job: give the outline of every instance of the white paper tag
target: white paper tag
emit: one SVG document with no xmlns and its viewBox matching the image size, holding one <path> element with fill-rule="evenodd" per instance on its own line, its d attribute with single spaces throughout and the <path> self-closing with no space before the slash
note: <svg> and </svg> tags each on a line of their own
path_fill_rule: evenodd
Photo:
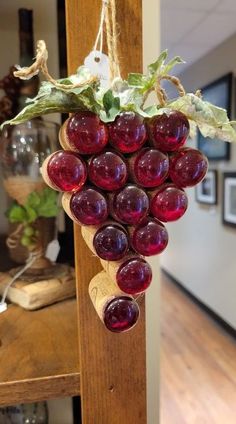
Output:
<svg viewBox="0 0 236 424">
<path fill-rule="evenodd" d="M 5 312 L 7 309 L 7 304 L 5 301 L 4 303 L 0 303 L 0 313 Z"/>
<path fill-rule="evenodd" d="M 58 241 L 57 239 L 53 239 L 48 245 L 46 251 L 45 257 L 52 261 L 53 262 L 55 262 L 58 256 L 60 250 L 60 246 Z"/>
<path fill-rule="evenodd" d="M 99 78 L 101 82 L 101 86 L 105 88 L 109 87 L 109 60 L 107 55 L 97 50 L 92 50 L 89 54 L 85 59 L 84 64 L 89 69 L 91 73 Z"/>
</svg>

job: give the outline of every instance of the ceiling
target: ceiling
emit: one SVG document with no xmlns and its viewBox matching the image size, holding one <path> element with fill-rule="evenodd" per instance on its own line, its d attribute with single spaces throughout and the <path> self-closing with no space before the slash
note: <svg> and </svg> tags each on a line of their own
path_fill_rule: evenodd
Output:
<svg viewBox="0 0 236 424">
<path fill-rule="evenodd" d="M 178 55 L 182 57 L 187 63 L 181 66 L 181 71 L 221 43 L 236 32 L 236 0 L 161 0 L 161 45 L 162 49 L 168 49 L 170 57 Z M 236 55 L 236 52 L 231 53 Z"/>
</svg>

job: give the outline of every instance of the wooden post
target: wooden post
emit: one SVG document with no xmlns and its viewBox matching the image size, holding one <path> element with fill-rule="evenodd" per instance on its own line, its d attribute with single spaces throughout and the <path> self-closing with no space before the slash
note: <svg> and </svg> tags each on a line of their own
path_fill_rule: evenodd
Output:
<svg viewBox="0 0 236 424">
<path fill-rule="evenodd" d="M 101 268 L 99 261 L 94 258 L 82 239 L 79 227 L 75 225 L 75 249 L 77 280 L 78 315 L 79 329 L 79 341 L 81 372 L 81 388 L 83 424 L 146 424 L 146 368 L 145 345 L 145 303 L 143 299 L 141 306 L 141 319 L 135 328 L 126 334 L 112 334 L 105 329 L 95 312 L 88 295 L 88 285 L 91 279 Z M 75 72 L 76 68 L 83 63 L 84 59 L 92 49 L 98 28 L 102 1 L 98 0 L 66 0 L 67 34 L 68 69 L 69 73 Z M 142 0 L 117 0 L 117 15 L 120 37 L 119 48 L 122 76 L 126 76 L 129 71 L 136 72 L 142 72 Z"/>
</svg>

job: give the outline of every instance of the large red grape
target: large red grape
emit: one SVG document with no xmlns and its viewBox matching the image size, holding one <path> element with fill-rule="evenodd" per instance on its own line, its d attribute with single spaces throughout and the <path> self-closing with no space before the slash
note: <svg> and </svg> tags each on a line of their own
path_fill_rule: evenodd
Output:
<svg viewBox="0 0 236 424">
<path fill-rule="evenodd" d="M 82 111 L 75 114 L 68 120 L 66 129 L 67 139 L 68 137 L 67 143 L 72 149 L 72 150 L 76 149 L 80 154 L 95 154 L 101 152 L 108 143 L 108 130 L 106 126 L 99 118 L 96 114 L 88 111 Z"/>
<path fill-rule="evenodd" d="M 109 131 L 110 141 L 114 148 L 124 153 L 129 153 L 134 152 L 141 148 L 145 142 L 147 138 L 147 133 L 144 121 L 142 117 L 132 112 L 124 112 L 116 118 L 115 121 L 109 124 Z"/>
<path fill-rule="evenodd" d="M 51 154 L 44 162 L 42 166 L 42 174 L 45 181 L 49 186 L 56 190 L 68 192 L 78 190 L 83 186 L 86 180 L 87 174 L 86 166 L 79 156 L 79 155 L 73 152 L 60 150 Z"/>
<path fill-rule="evenodd" d="M 158 221 L 154 218 L 147 218 L 136 227 L 133 232 L 131 229 L 131 244 L 134 250 L 138 253 L 144 256 L 150 256 L 158 254 L 162 252 L 166 247 L 168 243 L 168 234 L 166 228 Z"/>
<path fill-rule="evenodd" d="M 196 149 L 188 148 L 184 148 L 176 152 L 171 155 L 170 160 L 170 177 L 173 182 L 178 186 L 183 188 L 186 187 L 191 187 L 197 184 L 203 179 L 206 174 L 208 167 L 208 161 L 206 157 L 203 153 Z"/>
<path fill-rule="evenodd" d="M 116 190 L 124 186 L 128 176 L 127 166 L 125 161 L 119 154 L 112 151 L 106 151 L 93 157 L 90 162 L 88 167 L 89 177 L 92 183 L 102 189 L 107 190 Z"/>
<path fill-rule="evenodd" d="M 94 236 L 93 243 L 96 252 L 99 257 L 103 259 L 113 261 L 122 259 L 128 251 L 129 245 L 128 235 L 125 229 L 120 225 L 113 223 L 109 223 L 111 224 L 104 225 L 98 229 Z"/>
<path fill-rule="evenodd" d="M 149 210 L 149 199 L 147 195 L 143 189 L 134 185 L 129 184 L 123 188 L 119 191 L 111 195 L 110 203 L 111 209 L 110 214 L 116 219 L 124 223 L 134 225 L 140 222 L 147 214 Z"/>
<path fill-rule="evenodd" d="M 118 296 L 111 300 L 106 306 L 104 312 L 104 323 L 107 328 L 111 331 L 117 333 L 129 330 L 135 325 L 139 317 L 139 308 L 137 303 L 131 298 L 127 296 Z"/>
<path fill-rule="evenodd" d="M 98 225 L 102 223 L 107 219 L 108 215 L 108 206 L 107 201 L 103 193 L 93 187 L 85 187 L 80 191 L 76 192 L 72 194 L 70 198 L 69 203 L 70 214 L 75 217 L 77 221 L 83 225 Z"/>
<path fill-rule="evenodd" d="M 132 157 L 129 161 L 131 174 L 134 181 L 144 187 L 156 187 L 160 185 L 164 182 L 168 175 L 169 167 L 169 160 L 166 154 L 158 150 L 151 148 L 144 148 Z"/>
<path fill-rule="evenodd" d="M 167 152 L 175 151 L 179 149 L 186 141 L 189 134 L 189 130 L 190 128 L 188 120 L 182 112 L 173 110 L 163 114 L 155 116 L 149 120 L 148 125 L 149 135 L 154 147 L 162 151 Z"/>
<path fill-rule="evenodd" d="M 166 222 L 175 221 L 182 217 L 186 210 L 188 205 L 188 199 L 186 193 L 182 190 L 174 185 L 175 184 L 167 183 L 155 190 L 151 195 L 150 208 L 152 215 L 161 221 Z"/>
<path fill-rule="evenodd" d="M 142 292 L 146 290 L 149 286 L 151 282 L 152 278 L 152 270 L 150 266 L 145 259 L 137 256 L 130 258 L 121 264 L 117 272 L 116 279 L 118 285 L 123 292 L 134 295 Z"/>
</svg>

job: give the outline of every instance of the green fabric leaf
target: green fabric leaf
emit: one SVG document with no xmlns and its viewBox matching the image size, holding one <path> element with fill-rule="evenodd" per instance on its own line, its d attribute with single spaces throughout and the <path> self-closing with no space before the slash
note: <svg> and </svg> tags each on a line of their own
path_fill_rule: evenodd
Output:
<svg viewBox="0 0 236 424">
<path fill-rule="evenodd" d="M 2 127 L 7 124 L 14 125 L 19 124 L 36 117 L 47 114 L 57 112 L 63 113 L 67 113 L 75 111 L 86 108 L 80 100 L 76 98 L 76 96 L 72 94 L 68 94 L 62 91 L 52 88 L 50 95 L 43 96 L 36 100 L 32 103 L 27 104 L 26 106 L 16 117 L 9 121 L 3 123 Z"/>
<path fill-rule="evenodd" d="M 120 111 L 120 101 L 119 97 L 115 97 L 111 89 L 110 89 L 105 92 L 105 93 L 103 97 L 103 104 L 105 111 L 100 111 L 102 112 L 100 116 L 102 120 L 106 122 L 113 121 Z"/>
<path fill-rule="evenodd" d="M 167 59 L 168 53 L 166 49 L 159 57 L 156 62 L 155 62 L 148 67 L 149 74 L 146 76 L 140 73 L 130 73 L 128 76 L 128 85 L 134 87 L 139 88 L 141 93 L 144 94 L 155 86 L 158 77 L 163 75 L 167 75 L 172 69 L 175 65 L 180 64 L 185 62 L 178 56 L 175 57 L 171 60 L 165 65 L 165 60 Z"/>
<path fill-rule="evenodd" d="M 185 114 L 188 118 L 196 123 L 200 131 L 204 137 L 217 138 L 223 141 L 236 142 L 236 133 L 229 120 L 227 116 L 226 110 L 215 106 L 206 101 L 191 93 L 189 93 L 168 104 L 168 107 L 175 110 L 178 110 Z"/>
<path fill-rule="evenodd" d="M 191 135 L 195 135 L 196 125 L 205 137 L 217 138 L 226 141 L 236 141 L 236 134 L 232 124 L 228 119 L 226 111 L 208 103 L 191 93 L 169 102 L 164 109 L 154 105 L 148 108 L 143 109 L 143 105 L 147 95 L 155 86 L 157 78 L 167 75 L 174 66 L 185 62 L 178 56 L 167 62 L 168 53 L 166 49 L 160 55 L 155 62 L 148 66 L 147 76 L 140 73 L 130 73 L 127 81 L 117 78 L 111 83 L 110 89 L 105 91 L 98 82 L 86 83 L 92 76 L 90 70 L 84 66 L 79 67 L 75 74 L 56 81 L 64 87 L 56 87 L 50 82 L 43 82 L 36 97 L 28 100 L 25 108 L 13 119 L 2 124 L 19 124 L 35 117 L 54 112 L 64 113 L 88 110 L 97 113 L 103 122 L 112 122 L 121 111 L 133 111 L 147 118 L 175 109 L 183 112 L 190 121 Z M 27 219 L 32 220 L 34 212 L 39 216 L 55 216 L 58 210 L 55 199 L 48 200 L 47 196 L 42 200 L 41 194 L 34 193 L 28 200 L 27 206 L 29 214 L 25 211 Z M 69 85 L 84 83 L 86 85 L 73 88 Z"/>
<path fill-rule="evenodd" d="M 140 89 L 134 86 L 129 86 L 128 82 L 121 79 L 121 78 L 117 78 L 113 81 L 111 89 L 115 97 L 118 97 L 120 102 L 120 110 L 128 110 L 135 111 L 136 107 L 140 107 L 142 105 L 143 101 L 143 95 L 140 90 Z"/>
<path fill-rule="evenodd" d="M 180 64 L 185 63 L 180 56 L 177 56 L 175 57 L 168 62 L 167 65 L 164 66 L 162 72 L 160 72 L 164 75 L 168 74 L 172 69 L 174 67 L 178 64 Z"/>
<path fill-rule="evenodd" d="M 28 99 L 25 107 L 16 117 L 11 120 L 4 122 L 1 127 L 7 124 L 14 125 L 18 124 L 39 116 L 51 113 L 59 112 L 60 113 L 66 113 L 75 112 L 81 110 L 90 110 L 98 113 L 101 106 L 97 103 L 94 90 L 92 86 L 88 86 L 66 89 L 57 88 L 49 82 L 46 82 L 41 85 L 38 95 L 33 99 Z"/>
<path fill-rule="evenodd" d="M 168 55 L 168 51 L 166 50 L 164 50 L 159 56 L 157 60 L 153 63 L 148 66 L 148 70 L 151 75 L 156 74 L 160 69 L 163 65 Z"/>
<path fill-rule="evenodd" d="M 109 91 L 106 91 L 103 97 L 103 105 L 106 112 L 110 112 L 109 111 L 113 106 L 115 99 L 116 99 L 113 94 L 111 89 L 107 90 Z"/>
<path fill-rule="evenodd" d="M 147 77 L 140 73 L 130 73 L 128 76 L 128 82 L 129 86 L 134 86 L 139 88 L 143 88 L 147 82 Z"/>
</svg>

